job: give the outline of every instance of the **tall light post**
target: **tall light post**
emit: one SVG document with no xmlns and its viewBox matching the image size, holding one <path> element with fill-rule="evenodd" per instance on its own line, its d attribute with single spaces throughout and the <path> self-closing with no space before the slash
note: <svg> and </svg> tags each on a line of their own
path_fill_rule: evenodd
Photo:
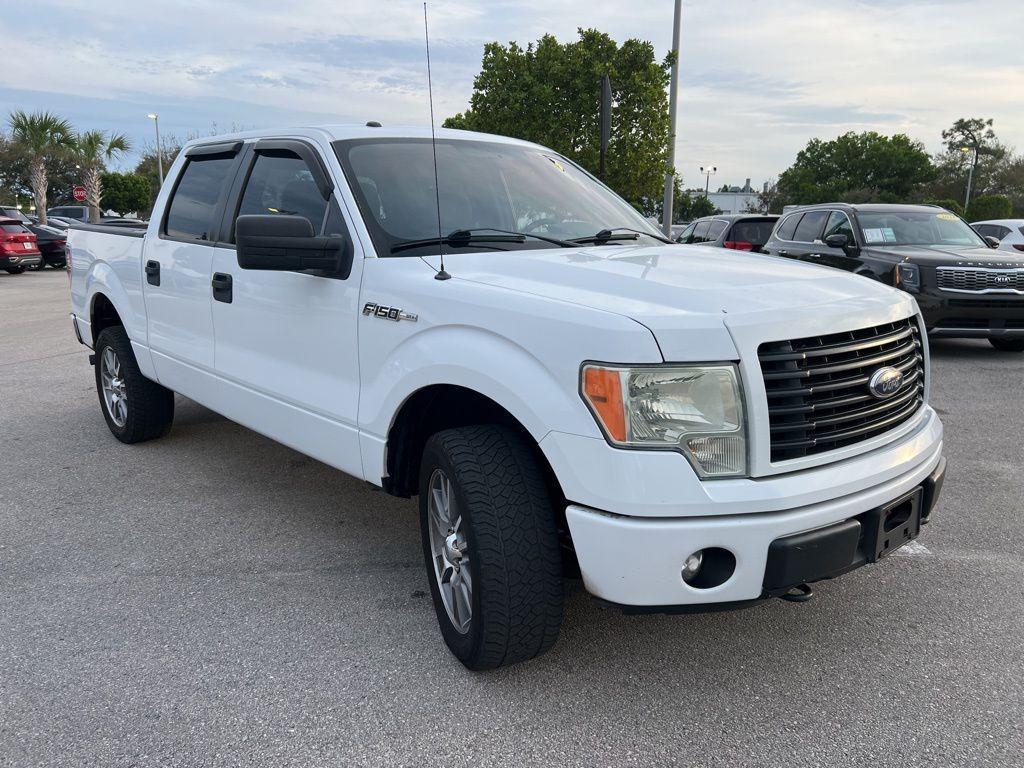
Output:
<svg viewBox="0 0 1024 768">
<path fill-rule="evenodd" d="M 706 176 L 706 182 L 705 197 L 707 198 L 709 194 L 709 190 L 710 176 L 715 174 L 718 171 L 716 166 L 700 166 L 700 172 Z"/>
<path fill-rule="evenodd" d="M 671 70 L 670 97 L 670 132 L 669 130 L 665 186 L 664 191 L 662 223 L 665 236 L 671 238 L 674 202 L 675 149 L 677 120 L 677 109 L 679 77 L 679 58 L 682 0 L 675 0 L 672 49 L 674 54 Z"/>
<path fill-rule="evenodd" d="M 972 190 L 973 174 L 976 168 L 978 160 L 979 150 L 977 143 L 972 147 L 969 146 L 961 147 L 961 152 L 968 153 L 973 150 L 973 158 L 970 166 L 965 199 L 964 210 L 964 214 L 966 217 Z"/>
<path fill-rule="evenodd" d="M 155 122 L 156 144 L 158 168 L 159 179 L 162 187 L 164 178 L 162 164 L 162 152 L 159 128 L 158 114 L 154 113 L 150 113 L 146 116 Z"/>
</svg>

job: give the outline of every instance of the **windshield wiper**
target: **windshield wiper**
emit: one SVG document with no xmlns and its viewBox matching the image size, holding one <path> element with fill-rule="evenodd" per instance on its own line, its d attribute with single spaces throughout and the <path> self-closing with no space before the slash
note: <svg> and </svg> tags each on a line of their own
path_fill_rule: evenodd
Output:
<svg viewBox="0 0 1024 768">
<path fill-rule="evenodd" d="M 397 244 L 391 248 L 391 254 L 419 247 L 441 244 L 461 247 L 473 244 L 479 244 L 524 243 L 528 237 L 563 247 L 576 247 L 576 243 L 536 234 L 491 228 L 476 228 L 474 229 L 459 229 L 442 238 L 432 238 L 409 241 Z M 495 234 L 481 234 L 489 232 Z"/>
<path fill-rule="evenodd" d="M 574 238 L 569 242 L 578 243 L 591 243 L 602 244 L 608 242 L 612 242 L 630 240 L 638 240 L 641 235 L 653 238 L 669 245 L 672 241 L 661 236 L 645 231 L 633 229 L 626 227 L 615 227 L 601 230 L 593 235 L 578 238 Z"/>
</svg>

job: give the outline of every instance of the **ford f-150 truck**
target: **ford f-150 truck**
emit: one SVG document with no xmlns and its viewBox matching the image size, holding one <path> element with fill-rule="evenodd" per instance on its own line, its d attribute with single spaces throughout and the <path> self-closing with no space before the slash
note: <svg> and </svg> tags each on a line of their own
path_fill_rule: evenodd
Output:
<svg viewBox="0 0 1024 768">
<path fill-rule="evenodd" d="M 917 535 L 934 508 L 944 473 L 942 425 L 929 405 L 929 347 L 913 296 L 839 271 L 752 254 L 671 245 L 634 209 L 575 163 L 543 147 L 517 140 L 456 131 L 384 128 L 375 124 L 246 133 L 188 143 L 170 170 L 146 231 L 74 224 L 70 236 L 73 327 L 91 354 L 102 413 L 113 436 L 128 444 L 160 437 L 172 427 L 175 392 L 400 498 L 417 496 L 424 559 L 441 634 L 454 655 L 473 670 L 534 658 L 554 644 L 563 618 L 564 577 L 578 575 L 592 596 L 628 611 L 681 611 L 741 606 L 774 597 L 809 598 L 810 584 L 876 561 Z"/>
</svg>

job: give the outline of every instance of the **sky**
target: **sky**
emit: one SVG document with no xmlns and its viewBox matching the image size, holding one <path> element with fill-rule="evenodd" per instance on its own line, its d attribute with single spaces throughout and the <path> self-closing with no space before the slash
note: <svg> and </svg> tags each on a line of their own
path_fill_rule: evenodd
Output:
<svg viewBox="0 0 1024 768">
<path fill-rule="evenodd" d="M 68 118 L 79 129 L 115 130 L 127 134 L 138 150 L 153 144 L 153 126 L 146 113 L 159 113 L 161 132 L 181 139 L 234 129 L 345 122 L 429 124 L 421 6 L 419 0 L 306 0 L 291 4 L 275 0 L 105 0 L 101 3 L 49 0 L 0 0 L 0 18 L 4 18 L 0 111 L 50 109 Z M 991 117 L 1003 142 L 1024 150 L 1024 57 L 1021 46 L 1024 6 L 1019 0 L 771 0 L 684 0 L 676 163 L 687 187 L 704 185 L 699 166 L 718 166 L 712 185 L 741 184 L 750 176 L 755 186 L 785 170 L 810 138 L 833 138 L 846 131 L 904 132 L 938 151 L 941 130 L 960 116 Z M 431 0 L 430 15 L 433 76 L 437 120 L 466 109 L 486 41 L 532 41 L 549 32 L 564 41 L 575 38 L 577 27 L 595 27 L 619 41 L 633 37 L 651 41 L 660 59 L 671 47 L 673 0 Z M 121 168 L 134 166 L 135 154 L 120 162 Z"/>
</svg>

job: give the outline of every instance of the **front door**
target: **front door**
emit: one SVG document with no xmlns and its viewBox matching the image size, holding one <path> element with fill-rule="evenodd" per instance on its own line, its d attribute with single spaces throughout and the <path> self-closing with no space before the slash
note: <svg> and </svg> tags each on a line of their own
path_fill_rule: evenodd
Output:
<svg viewBox="0 0 1024 768">
<path fill-rule="evenodd" d="M 823 243 L 818 247 L 817 251 L 820 255 L 818 263 L 852 272 L 856 271 L 861 265 L 860 259 L 855 256 L 856 251 L 850 249 L 834 248 L 824 244 L 824 240 L 831 235 L 838 234 L 847 235 L 849 246 L 855 248 L 857 243 L 852 223 L 846 213 L 842 211 L 831 211 L 822 238 Z"/>
<path fill-rule="evenodd" d="M 349 473 L 362 476 L 357 433 L 358 391 L 357 319 L 362 256 L 357 243 L 351 272 L 346 279 L 307 272 L 244 270 L 239 267 L 234 246 L 234 220 L 240 215 L 298 215 L 308 218 L 317 234 L 347 236 L 353 230 L 343 215 L 327 171 L 310 145 L 294 140 L 262 140 L 246 155 L 224 228 L 225 242 L 214 251 L 213 276 L 216 285 L 212 309 L 215 338 L 215 366 L 225 394 L 218 410 L 236 420 Z"/>
</svg>

